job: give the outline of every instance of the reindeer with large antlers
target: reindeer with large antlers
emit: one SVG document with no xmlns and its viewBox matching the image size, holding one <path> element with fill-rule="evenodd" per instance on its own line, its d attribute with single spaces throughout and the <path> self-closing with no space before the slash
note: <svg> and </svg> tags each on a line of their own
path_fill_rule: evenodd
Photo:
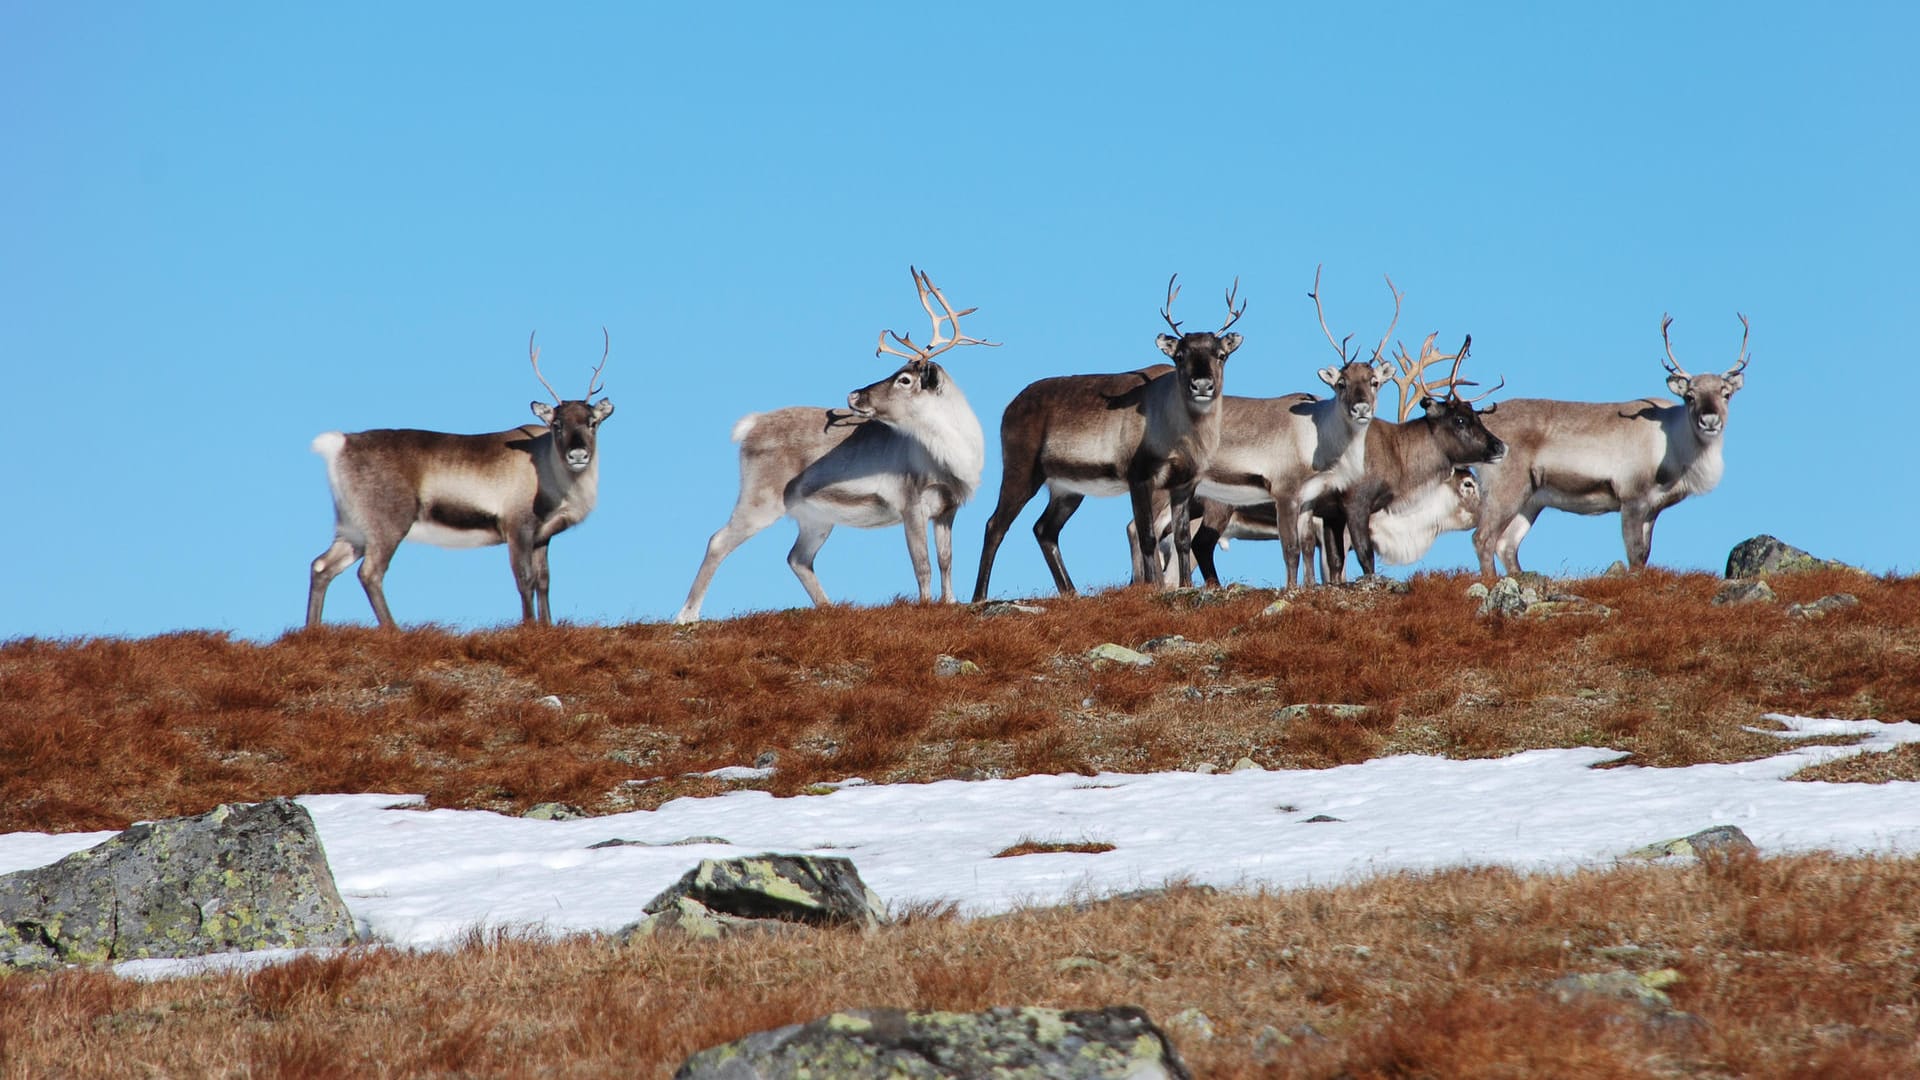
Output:
<svg viewBox="0 0 1920 1080">
<path fill-rule="evenodd" d="M 910 336 L 882 330 L 876 353 L 904 358 L 907 362 L 885 378 L 848 394 L 848 412 L 803 406 L 747 415 L 735 424 L 731 438 L 740 445 L 741 488 L 730 519 L 713 535 L 676 623 L 695 622 L 716 569 L 737 546 L 784 516 L 793 516 L 800 529 L 787 562 L 816 606 L 829 603 L 813 569 L 814 558 L 836 524 L 868 529 L 903 524 L 922 603 L 932 600 L 926 526 L 932 522 L 943 601 L 953 601 L 951 528 L 957 510 L 973 496 L 984 464 L 984 433 L 959 387 L 935 357 L 961 345 L 995 345 L 960 333 L 960 319 L 976 310 L 955 311 L 926 274 L 910 267 L 921 304 L 933 324 L 927 344 L 915 344 Z"/>
<path fill-rule="evenodd" d="M 1722 374 L 1689 375 L 1674 358 L 1669 335 L 1672 317 L 1663 315 L 1661 330 L 1666 352 L 1667 388 L 1683 400 L 1677 405 L 1650 398 L 1620 403 L 1595 403 L 1516 398 L 1503 403 L 1497 421 L 1489 425 L 1513 450 L 1504 462 L 1482 470 L 1483 498 L 1473 542 L 1483 576 L 1494 577 L 1496 554 L 1509 573 L 1521 572 L 1516 552 L 1538 515 L 1546 507 L 1586 515 L 1620 512 L 1628 567 L 1644 568 L 1650 555 L 1653 526 L 1659 513 L 1688 497 L 1713 490 L 1723 473 L 1722 450 L 1731 397 L 1743 386 L 1750 326 L 1742 314 L 1743 335 L 1736 365 Z"/>
<path fill-rule="evenodd" d="M 1067 376 L 1039 380 L 1024 388 L 1005 409 L 1001 425 L 1003 474 L 998 503 L 987 524 L 974 600 L 986 599 L 996 552 L 1016 517 L 1043 485 L 1050 497 L 1033 530 L 1058 589 L 1064 596 L 1076 592 L 1057 547 L 1060 532 L 1086 496 L 1130 495 L 1141 541 L 1133 546 L 1134 582 L 1151 583 L 1160 579 L 1157 535 L 1149 530 L 1156 502 L 1171 497 L 1177 518 L 1176 558 L 1192 573 L 1185 517 L 1186 502 L 1220 439 L 1224 362 L 1242 343 L 1242 335 L 1228 332 L 1246 310 L 1237 300 L 1237 285 L 1226 292 L 1228 319 L 1218 330 L 1183 332 L 1170 313 L 1179 292 L 1174 275 L 1161 314 L 1173 333 L 1157 335 L 1157 347 L 1174 361 L 1123 373 Z"/>
<path fill-rule="evenodd" d="M 336 512 L 335 540 L 312 564 L 306 626 L 319 625 L 328 584 L 355 560 L 361 560 L 359 577 L 380 626 L 395 627 L 382 584 L 391 559 L 402 540 L 455 548 L 506 544 L 525 620 L 551 623 L 548 544 L 555 535 L 584 520 L 596 505 L 598 472 L 597 429 L 615 410 L 610 399 L 593 402 L 611 343 L 603 328 L 603 356 L 582 399 L 564 401 L 539 372 L 539 351 L 529 338 L 529 353 L 535 375 L 557 403 L 531 402 L 531 409 L 543 426 L 527 425 L 489 434 L 469 435 L 407 429 L 378 429 L 354 433 L 326 432 L 313 440 L 313 449 L 325 459 Z"/>
</svg>

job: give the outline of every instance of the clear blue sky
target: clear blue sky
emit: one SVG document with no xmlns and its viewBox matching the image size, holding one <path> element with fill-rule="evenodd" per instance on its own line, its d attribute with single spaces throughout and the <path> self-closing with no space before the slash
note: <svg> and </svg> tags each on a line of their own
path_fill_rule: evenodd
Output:
<svg viewBox="0 0 1920 1080">
<path fill-rule="evenodd" d="M 611 333 L 600 509 L 552 547 L 556 613 L 584 623 L 667 618 L 738 489 L 730 425 L 747 411 L 832 403 L 892 368 L 871 354 L 880 327 L 923 330 L 906 267 L 925 267 L 999 349 L 953 353 L 950 366 L 990 433 L 987 478 L 956 526 L 956 571 L 966 595 L 998 481 L 998 413 L 1031 379 L 1151 363 L 1167 275 L 1181 272 L 1180 315 L 1204 324 L 1234 275 L 1249 303 L 1227 390 L 1257 396 L 1312 388 L 1328 354 L 1305 293 L 1320 262 L 1330 323 L 1377 338 L 1389 311 L 1383 271 L 1407 293 L 1399 338 L 1474 336 L 1473 370 L 1507 377 L 1505 395 L 1620 400 L 1663 392 L 1659 316 L 1672 312 L 1677 356 L 1692 370 L 1722 370 L 1735 359 L 1741 310 L 1754 324 L 1747 388 L 1733 401 L 1722 486 L 1660 518 L 1654 563 L 1717 570 L 1734 542 L 1761 531 L 1877 571 L 1915 569 L 1910 380 L 1917 272 L 1915 10 L 1907 5 L 913 5 L 8 5 L 0 8 L 0 302 L 16 435 L 0 476 L 0 637 L 155 633 L 202 626 L 269 638 L 302 619 L 309 563 L 331 540 L 331 508 L 314 434 L 394 425 L 488 432 L 530 420 L 526 335 L 537 327 L 550 380 L 574 394 Z M 387 588 L 400 621 L 486 626 L 518 617 L 505 551 L 404 546 Z M 899 530 L 840 530 L 817 565 L 835 599 L 879 602 L 914 589 Z M 783 561 L 794 527 L 783 521 L 733 554 L 707 597 L 708 616 L 806 603 Z M 1538 570 L 1594 572 L 1622 555 L 1617 520 L 1547 513 L 1523 549 Z M 1083 586 L 1124 580 L 1123 500 L 1089 500 L 1062 541 Z M 1051 591 L 1030 530 L 1038 499 L 1012 530 L 995 569 L 999 596 Z M 1278 545 L 1245 544 L 1222 556 L 1223 571 L 1259 584 L 1281 577 Z M 329 618 L 371 620 L 352 576 L 334 583 Z M 1452 535 L 1422 565 L 1468 566 L 1467 534 Z"/>
</svg>

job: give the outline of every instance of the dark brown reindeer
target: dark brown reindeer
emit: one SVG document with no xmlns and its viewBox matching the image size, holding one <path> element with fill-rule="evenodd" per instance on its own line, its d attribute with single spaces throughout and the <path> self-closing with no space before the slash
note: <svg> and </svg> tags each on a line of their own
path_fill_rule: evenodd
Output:
<svg viewBox="0 0 1920 1080">
<path fill-rule="evenodd" d="M 597 429 L 615 410 L 609 398 L 593 403 L 610 344 L 603 329 L 603 354 L 582 400 L 563 400 L 540 373 L 532 336 L 528 347 L 535 374 L 558 404 L 530 403 L 542 426 L 527 425 L 489 434 L 467 435 L 408 429 L 322 433 L 311 445 L 325 460 L 336 513 L 335 540 L 312 564 L 306 626 L 319 626 L 328 584 L 355 560 L 361 560 L 359 576 L 380 626 L 396 626 L 384 595 L 383 575 L 402 540 L 459 548 L 506 544 L 525 620 L 551 624 L 548 544 L 555 535 L 584 520 L 596 505 L 598 472 Z"/>
<path fill-rule="evenodd" d="M 1186 501 L 1219 440 L 1225 361 L 1242 343 L 1242 334 L 1227 332 L 1246 310 L 1243 302 L 1236 309 L 1237 285 L 1226 294 L 1229 319 L 1216 331 L 1182 332 L 1170 311 L 1179 291 L 1174 278 L 1169 281 L 1167 303 L 1160 312 L 1174 334 L 1158 334 L 1157 345 L 1174 363 L 1114 374 L 1064 376 L 1040 380 L 1024 388 L 1006 408 L 1001 423 L 1003 473 L 998 502 L 986 527 L 974 601 L 986 599 L 996 552 L 1015 518 L 1042 486 L 1048 488 L 1049 502 L 1033 529 L 1058 590 L 1067 596 L 1076 592 L 1057 547 L 1061 530 L 1086 496 L 1130 495 L 1141 541 L 1134 546 L 1134 582 L 1149 583 L 1159 580 L 1159 556 L 1151 526 L 1156 491 L 1176 505 L 1176 556 L 1191 574 L 1185 515 Z"/>
<path fill-rule="evenodd" d="M 1663 315 L 1661 330 L 1666 350 L 1667 387 L 1683 401 L 1672 405 L 1651 397 L 1622 403 L 1595 403 L 1516 398 L 1505 402 L 1491 429 L 1513 449 L 1505 462 L 1482 470 L 1483 501 L 1473 541 L 1483 577 L 1494 577 L 1496 554 L 1509 574 L 1522 572 L 1516 552 L 1539 513 L 1548 507 L 1587 516 L 1620 511 L 1627 566 L 1641 569 L 1649 560 L 1653 527 L 1659 513 L 1688 497 L 1713 490 L 1723 474 L 1723 442 L 1731 397 L 1743 386 L 1750 326 L 1742 314 L 1743 335 L 1736 364 L 1723 374 L 1690 375 L 1674 359 L 1668 332 L 1672 317 Z"/>
<path fill-rule="evenodd" d="M 1460 398 L 1458 388 L 1475 384 L 1459 378 L 1459 370 L 1471 347 L 1470 334 L 1454 354 L 1439 354 L 1434 346 L 1435 334 L 1429 334 L 1417 361 L 1398 348 L 1399 373 L 1392 378 L 1399 390 L 1398 423 L 1377 420 L 1367 433 L 1367 458 L 1364 476 L 1335 499 L 1323 500 L 1312 509 L 1323 524 L 1322 537 L 1326 549 L 1322 579 L 1330 582 L 1344 580 L 1346 540 L 1350 540 L 1363 574 L 1374 574 L 1376 550 L 1391 564 L 1408 564 L 1423 555 L 1441 532 L 1471 527 L 1481 491 L 1468 467 L 1500 462 L 1508 452 L 1505 443 L 1491 432 L 1483 418 L 1494 415 L 1498 404 L 1476 410 L 1474 405 L 1504 387 L 1504 379 L 1475 398 Z M 1424 373 L 1435 364 L 1452 361 L 1450 374 L 1439 384 L 1428 384 Z M 1416 402 L 1424 415 L 1408 419 Z"/>
<path fill-rule="evenodd" d="M 674 619 L 679 623 L 697 621 L 706 592 L 720 563 L 739 545 L 783 516 L 792 515 L 800 530 L 787 562 L 816 606 L 829 603 L 812 567 L 816 555 L 836 525 L 872 528 L 903 524 L 922 603 L 932 600 L 926 526 L 932 521 L 943 601 L 953 601 L 951 526 L 958 509 L 973 496 L 984 464 L 984 434 L 961 389 L 934 357 L 960 345 L 994 345 L 960 334 L 959 320 L 976 309 L 955 312 L 926 274 L 910 267 L 921 304 L 933 324 L 925 347 L 890 331 L 882 331 L 876 353 L 903 357 L 908 361 L 889 376 L 848 394 L 849 413 L 803 405 L 748 415 L 736 423 L 731 436 L 740 446 L 741 488 L 729 521 L 712 535 L 686 601 Z"/>
</svg>

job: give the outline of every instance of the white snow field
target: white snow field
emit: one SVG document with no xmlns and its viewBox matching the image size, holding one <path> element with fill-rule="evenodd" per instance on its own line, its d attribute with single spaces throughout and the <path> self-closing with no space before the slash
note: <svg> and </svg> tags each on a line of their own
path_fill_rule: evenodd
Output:
<svg viewBox="0 0 1920 1080">
<path fill-rule="evenodd" d="M 1608 865 L 1635 848 L 1721 824 L 1738 825 L 1766 854 L 1815 850 L 1887 854 L 1920 852 L 1920 783 L 1842 784 L 1786 781 L 1810 764 L 1920 741 L 1920 724 L 1772 717 L 1783 740 L 1836 734 L 1864 737 L 1851 746 L 1796 746 L 1760 761 L 1680 768 L 1592 767 L 1621 757 L 1606 749 L 1542 750 L 1487 761 L 1399 755 L 1327 770 L 1029 776 L 1010 780 L 883 785 L 851 781 L 828 794 L 783 798 L 753 791 L 675 800 L 654 810 L 572 821 L 529 820 L 480 811 L 410 809 L 417 795 L 305 795 L 342 895 L 367 937 L 401 946 L 431 947 L 456 941 L 475 928 L 556 934 L 615 930 L 639 918 L 643 904 L 701 860 L 773 851 L 847 856 L 886 902 L 955 901 L 970 915 L 1182 881 L 1225 888 L 1335 884 L 1386 872 L 1481 864 L 1544 872 Z M 115 834 L 0 834 L 0 873 L 43 865 Z M 125 962 L 119 971 L 142 978 L 273 961 L 285 952 L 226 957 Z M 991 857 L 1022 839 L 1109 842 L 1112 852 Z M 720 837 L 729 842 L 668 846 L 690 837 Z M 611 838 L 656 844 L 589 848 Z"/>
</svg>

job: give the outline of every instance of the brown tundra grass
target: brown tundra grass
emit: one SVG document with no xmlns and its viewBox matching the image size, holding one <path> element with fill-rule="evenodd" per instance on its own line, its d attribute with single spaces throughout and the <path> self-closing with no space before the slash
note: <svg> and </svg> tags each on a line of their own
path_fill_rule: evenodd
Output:
<svg viewBox="0 0 1920 1080">
<path fill-rule="evenodd" d="M 1776 579 L 1782 604 L 1714 607 L 1715 578 L 1655 572 L 1565 586 L 1614 610 L 1610 619 L 1480 620 L 1462 574 L 1417 576 L 1407 594 L 1347 589 L 1297 591 L 1282 614 L 1263 618 L 1271 591 L 1047 599 L 1039 616 L 913 605 L 773 613 L 682 629 L 655 624 L 452 632 L 325 629 L 255 645 L 200 631 L 142 639 L 0 643 L 0 831 L 101 829 L 273 795 L 327 792 L 423 792 L 433 805 L 517 811 L 547 800 L 607 813 L 740 786 L 689 774 L 777 754 L 776 795 L 858 774 L 879 781 L 1226 766 L 1245 756 L 1266 767 L 1325 767 L 1403 751 L 1478 758 L 1540 747 L 1607 745 L 1657 767 L 1776 753 L 1779 742 L 1749 731 L 1767 713 L 1920 719 L 1920 585 L 1836 572 Z M 1460 871 L 1258 897 L 1179 888 L 1158 899 L 960 921 L 933 906 L 887 931 L 614 947 L 600 938 L 530 942 L 477 931 L 468 947 L 435 955 L 369 948 L 244 975 L 209 975 L 148 985 L 88 971 L 0 977 L 0 1076 L 665 1075 L 694 1049 L 842 1006 L 1140 1005 L 1164 1023 L 1189 1008 L 1206 1013 L 1215 1037 L 1173 1030 L 1197 1076 L 1916 1076 L 1920 860 L 1801 857 L 1528 878 L 1497 871 Z M 1653 1023 L 1624 1004 L 1552 1002 L 1544 988 L 1561 974 L 1620 969 L 1678 971 L 1674 1003 L 1700 1021 Z M 1920 753 L 1910 749 L 1809 769 L 1803 778 L 1864 782 L 1920 779 Z M 1089 664 L 1088 648 L 1175 635 L 1146 669 Z M 1816 622 L 1788 619 L 1783 606 L 1845 590 L 1862 602 Z M 978 675 L 935 676 L 941 652 L 978 664 Z M 1093 840 L 1042 836 L 1035 850 Z"/>
</svg>

